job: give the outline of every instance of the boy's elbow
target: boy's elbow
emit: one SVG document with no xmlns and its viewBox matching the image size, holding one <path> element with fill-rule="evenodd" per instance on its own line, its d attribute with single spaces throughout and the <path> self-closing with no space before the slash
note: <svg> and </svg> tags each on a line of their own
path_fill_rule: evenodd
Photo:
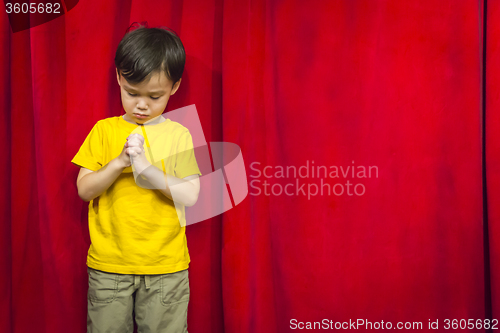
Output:
<svg viewBox="0 0 500 333">
<path fill-rule="evenodd" d="M 78 187 L 78 194 L 81 199 L 86 202 L 90 202 L 92 199 L 84 189 L 80 187 Z"/>
<path fill-rule="evenodd" d="M 196 200 L 190 199 L 183 205 L 187 207 L 192 207 L 196 202 Z"/>
<path fill-rule="evenodd" d="M 195 205 L 198 199 L 199 193 L 198 191 L 197 193 L 193 194 L 187 201 L 185 204 L 186 207 L 190 207 Z"/>
<path fill-rule="evenodd" d="M 82 193 L 79 191 L 78 194 L 81 199 L 86 202 L 88 202 L 92 199 L 87 198 L 87 196 L 86 196 Z"/>
</svg>

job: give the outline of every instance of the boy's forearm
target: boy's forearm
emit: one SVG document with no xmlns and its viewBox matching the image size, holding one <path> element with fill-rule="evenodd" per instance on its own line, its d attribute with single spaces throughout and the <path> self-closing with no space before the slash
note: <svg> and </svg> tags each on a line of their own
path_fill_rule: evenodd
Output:
<svg viewBox="0 0 500 333">
<path fill-rule="evenodd" d="M 99 196 L 113 184 L 114 182 L 123 171 L 124 167 L 121 166 L 116 159 L 114 159 L 97 171 L 88 174 L 83 177 L 78 183 L 78 193 L 81 199 L 88 202 L 94 199 Z"/>
<path fill-rule="evenodd" d="M 167 197 L 172 200 L 188 207 L 193 205 L 196 203 L 198 196 L 198 192 L 194 184 L 187 180 L 173 176 L 169 174 L 166 174 L 161 170 L 149 163 L 140 164 L 136 163 L 136 170 L 140 175 L 137 177 L 142 177 L 150 183 L 154 188 L 159 190 Z"/>
</svg>

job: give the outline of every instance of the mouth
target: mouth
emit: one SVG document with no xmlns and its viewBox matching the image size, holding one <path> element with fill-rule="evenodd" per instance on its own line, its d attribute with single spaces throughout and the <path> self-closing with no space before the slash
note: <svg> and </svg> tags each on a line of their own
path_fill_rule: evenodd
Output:
<svg viewBox="0 0 500 333">
<path fill-rule="evenodd" d="M 145 114 L 144 114 L 134 113 L 134 116 L 139 119 L 145 119 L 149 116 Z"/>
</svg>

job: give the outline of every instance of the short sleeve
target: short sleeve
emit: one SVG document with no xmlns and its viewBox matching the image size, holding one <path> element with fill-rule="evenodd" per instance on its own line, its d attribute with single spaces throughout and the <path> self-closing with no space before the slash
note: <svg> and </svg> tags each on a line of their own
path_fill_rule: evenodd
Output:
<svg viewBox="0 0 500 333">
<path fill-rule="evenodd" d="M 99 122 L 97 122 L 92 129 L 88 135 L 77 153 L 71 161 L 75 165 L 89 169 L 93 171 L 97 171 L 102 167 L 103 145 L 102 129 L 101 128 Z"/>
<path fill-rule="evenodd" d="M 180 137 L 178 142 L 176 158 L 175 167 L 174 172 L 176 177 L 180 178 L 184 178 L 191 175 L 197 174 L 201 176 L 201 173 L 198 166 L 194 152 L 192 137 L 189 131 L 185 131 Z"/>
</svg>

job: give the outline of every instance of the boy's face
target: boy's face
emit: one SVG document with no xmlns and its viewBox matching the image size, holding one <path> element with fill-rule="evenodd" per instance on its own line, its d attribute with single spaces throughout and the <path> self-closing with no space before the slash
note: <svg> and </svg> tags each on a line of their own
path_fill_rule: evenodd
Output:
<svg viewBox="0 0 500 333">
<path fill-rule="evenodd" d="M 124 119 L 129 122 L 137 124 L 143 124 L 152 122 L 156 123 L 157 119 L 164 111 L 167 105 L 170 96 L 176 92 L 180 84 L 181 80 L 177 81 L 174 87 L 172 81 L 168 79 L 163 71 L 152 74 L 150 78 L 138 84 L 134 84 L 128 83 L 124 77 L 120 75 L 117 69 L 117 79 L 120 86 L 122 104 L 125 111 Z"/>
</svg>

